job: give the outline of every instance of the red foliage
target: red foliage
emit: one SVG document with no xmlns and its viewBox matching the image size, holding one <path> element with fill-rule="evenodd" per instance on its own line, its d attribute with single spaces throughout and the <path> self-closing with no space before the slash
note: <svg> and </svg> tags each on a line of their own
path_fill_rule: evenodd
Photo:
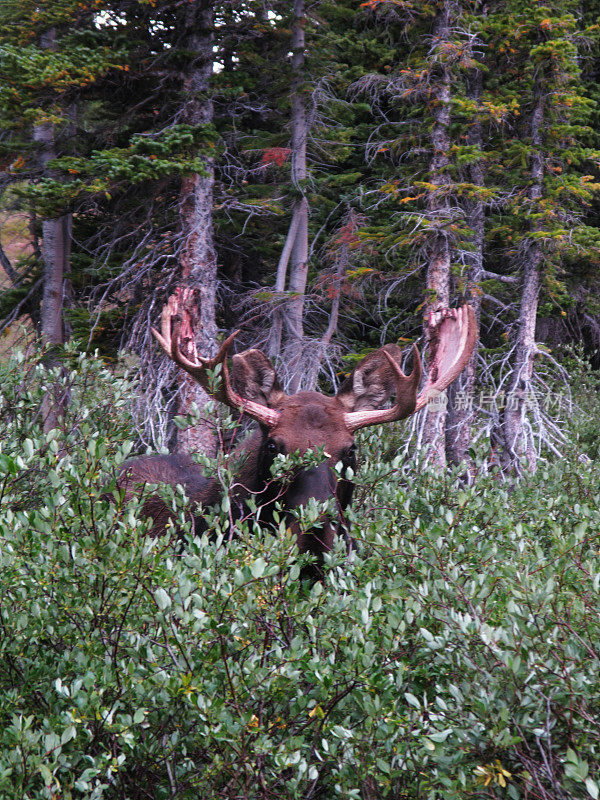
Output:
<svg viewBox="0 0 600 800">
<path fill-rule="evenodd" d="M 263 165 L 267 166 L 274 163 L 277 166 L 282 166 L 287 159 L 290 153 L 290 148 L 276 147 L 272 147 L 264 150 L 261 161 Z"/>
<path fill-rule="evenodd" d="M 359 243 L 359 238 L 356 232 L 358 228 L 358 222 L 353 214 L 349 219 L 339 230 L 339 234 L 336 240 L 336 244 L 345 244 L 351 247 Z"/>
</svg>

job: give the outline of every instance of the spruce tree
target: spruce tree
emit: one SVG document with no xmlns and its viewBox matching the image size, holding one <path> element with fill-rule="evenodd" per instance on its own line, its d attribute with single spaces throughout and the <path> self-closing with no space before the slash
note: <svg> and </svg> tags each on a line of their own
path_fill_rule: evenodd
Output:
<svg viewBox="0 0 600 800">
<path fill-rule="evenodd" d="M 559 306 L 566 301 L 564 289 L 569 259 L 582 247 L 597 250 L 581 212 L 592 199 L 597 186 L 578 167 L 597 155 L 582 143 L 588 135 L 589 101 L 581 92 L 578 43 L 584 42 L 584 31 L 578 20 L 579 4 L 566 0 L 551 7 L 520 2 L 504 3 L 496 15 L 496 35 L 493 40 L 496 73 L 504 77 L 503 90 L 515 99 L 514 113 L 505 121 L 501 178 L 508 194 L 503 238 L 513 277 L 518 278 L 517 313 L 509 332 L 510 370 L 501 383 L 506 399 L 494 434 L 502 444 L 502 461 L 505 471 L 520 469 L 523 460 L 530 469 L 535 469 L 542 445 L 553 447 L 552 434 L 543 420 L 544 398 L 538 393 L 543 386 L 536 381 L 535 363 L 546 354 L 536 341 L 536 324 L 540 299 L 547 299 Z"/>
</svg>

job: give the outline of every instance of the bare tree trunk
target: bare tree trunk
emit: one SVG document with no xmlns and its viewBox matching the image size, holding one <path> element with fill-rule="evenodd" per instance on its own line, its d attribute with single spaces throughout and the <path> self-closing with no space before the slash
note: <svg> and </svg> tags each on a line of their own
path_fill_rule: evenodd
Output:
<svg viewBox="0 0 600 800">
<path fill-rule="evenodd" d="M 38 261 L 42 261 L 42 255 L 38 232 L 37 215 L 34 202 L 30 201 L 28 217 L 29 217 L 28 226 L 34 256 Z"/>
<path fill-rule="evenodd" d="M 278 264 L 276 275 L 275 290 L 277 297 L 277 305 L 274 312 L 273 326 L 269 338 L 268 351 L 270 358 L 278 358 L 281 351 L 282 328 L 283 326 L 282 307 L 280 303 L 280 298 L 285 290 L 287 271 L 291 255 L 299 225 L 299 215 L 295 208 L 286 239 Z"/>
<path fill-rule="evenodd" d="M 292 181 L 296 190 L 301 195 L 294 205 L 294 220 L 296 228 L 290 255 L 288 290 L 292 296 L 286 305 L 284 323 L 286 342 L 286 360 L 291 376 L 288 382 L 288 389 L 293 392 L 297 391 L 302 381 L 302 358 L 304 339 L 303 321 L 308 265 L 308 205 L 306 200 L 304 183 L 307 177 L 306 143 L 308 127 L 306 105 L 304 94 L 305 36 L 305 0 L 294 0 L 291 42 L 292 55 L 291 62 L 293 71 L 291 101 L 292 161 Z"/>
<path fill-rule="evenodd" d="M 71 214 L 51 219 L 45 219 L 42 223 L 42 238 L 41 251 L 44 269 L 42 303 L 40 318 L 40 330 L 43 341 L 52 348 L 62 345 L 65 341 L 64 316 L 65 276 L 69 270 L 71 231 Z M 59 382 L 45 395 L 42 405 L 43 428 L 46 432 L 58 427 L 59 420 L 64 414 L 65 404 L 67 400 L 65 388 Z M 40 163 L 45 174 L 50 174 L 47 169 L 48 162 L 57 157 L 56 142 L 56 128 L 52 123 L 48 122 L 34 126 L 33 139 L 40 146 Z M 56 32 L 53 27 L 41 36 L 41 47 L 56 50 Z M 56 366 L 56 361 L 51 352 L 46 361 L 48 366 Z"/>
<path fill-rule="evenodd" d="M 214 160 L 210 157 L 204 157 L 204 173 L 182 178 L 180 203 L 181 245 L 179 262 L 182 286 L 194 289 L 189 295 L 192 306 L 188 310 L 193 321 L 198 351 L 201 355 L 210 357 L 216 354 L 218 331 L 216 321 L 217 264 L 214 243 L 213 218 Z M 213 104 L 210 93 L 213 64 L 213 0 L 195 0 L 188 4 L 185 14 L 185 26 L 186 34 L 183 47 L 190 53 L 190 62 L 184 85 L 186 99 L 182 117 L 191 125 L 206 124 L 213 122 Z M 217 438 L 211 421 L 203 418 L 198 425 L 178 433 L 177 449 L 182 452 L 198 451 L 214 456 L 217 446 Z M 179 413 L 187 414 L 194 402 L 201 411 L 210 399 L 200 385 L 181 371 L 179 379 L 180 383 Z"/>
<path fill-rule="evenodd" d="M 476 345 L 469 361 L 460 377 L 449 389 L 449 401 L 446 425 L 446 453 L 450 463 L 457 464 L 466 461 L 468 469 L 472 469 L 472 464 L 467 455 L 471 440 L 471 425 L 474 414 L 474 394 L 477 371 L 478 345 Z M 468 210 L 468 225 L 473 234 L 473 251 L 468 255 L 471 260 L 467 274 L 467 299 L 474 311 L 479 326 L 481 311 L 481 296 L 480 285 L 483 275 L 483 256 L 485 213 L 484 203 L 479 199 L 474 199 Z M 467 89 L 468 95 L 477 105 L 480 101 L 482 90 L 482 78 L 480 70 L 476 70 L 469 81 Z M 470 170 L 470 179 L 474 186 L 483 187 L 485 178 L 483 163 L 480 158 L 472 164 Z M 478 119 L 469 132 L 469 144 L 475 146 L 481 151 L 483 147 L 481 123 Z"/>
<path fill-rule="evenodd" d="M 425 313 L 428 321 L 430 312 L 449 305 L 450 297 L 450 278 L 451 250 L 446 228 L 449 218 L 450 210 L 446 190 L 450 180 L 447 170 L 449 164 L 451 101 L 451 82 L 448 68 L 442 63 L 442 73 L 435 91 L 435 100 L 433 109 L 434 119 L 431 135 L 431 142 L 433 153 L 429 173 L 429 183 L 436 187 L 431 190 L 428 202 L 428 216 L 432 231 L 432 237 L 429 247 L 429 260 L 426 279 L 426 296 Z M 445 421 L 446 417 L 445 396 L 441 396 L 438 402 L 428 404 L 423 432 L 423 444 L 429 448 L 429 458 L 432 464 L 445 465 Z M 438 14 L 434 26 L 434 47 L 439 47 L 440 42 L 448 40 L 450 35 L 450 13 L 447 3 Z M 426 350 L 431 360 L 434 333 L 425 322 Z"/>
<path fill-rule="evenodd" d="M 18 279 L 19 277 L 10 260 L 3 248 L 1 240 L 1 236 L 2 230 L 0 225 L 0 263 L 11 284 L 15 287 L 18 283 Z M 3 197 L 6 186 L 0 188 L 0 198 Z"/>
<path fill-rule="evenodd" d="M 523 278 L 519 317 L 512 371 L 508 387 L 506 405 L 502 414 L 500 437 L 503 446 L 502 466 L 505 473 L 520 468 L 520 460 L 524 457 L 530 470 L 536 470 L 537 456 L 532 439 L 528 434 L 526 417 L 527 405 L 531 391 L 535 357 L 537 350 L 535 339 L 535 330 L 541 280 L 542 250 L 538 239 L 532 238 L 526 243 L 523 255 Z M 531 123 L 531 137 L 533 149 L 531 160 L 531 174 L 532 184 L 528 195 L 534 206 L 541 198 L 543 193 L 544 164 L 543 150 L 544 99 L 541 86 L 537 85 Z M 539 223 L 534 223 L 535 231 L 540 229 Z"/>
<path fill-rule="evenodd" d="M 41 317 L 41 330 L 44 341 L 51 345 L 62 345 L 65 340 L 63 318 L 64 277 L 68 270 L 70 250 L 70 220 L 67 214 L 56 219 L 44 220 L 42 224 L 42 251 L 44 263 L 44 274 L 43 295 Z"/>
<path fill-rule="evenodd" d="M 339 248 L 335 262 L 335 281 L 331 309 L 327 328 L 320 340 L 316 345 L 316 351 L 313 355 L 307 368 L 304 384 L 305 389 L 311 390 L 315 388 L 322 362 L 333 337 L 337 329 L 341 299 L 343 277 L 347 273 L 350 262 L 350 242 L 359 224 L 358 218 L 354 210 L 350 209 L 347 220 L 340 231 Z"/>
</svg>

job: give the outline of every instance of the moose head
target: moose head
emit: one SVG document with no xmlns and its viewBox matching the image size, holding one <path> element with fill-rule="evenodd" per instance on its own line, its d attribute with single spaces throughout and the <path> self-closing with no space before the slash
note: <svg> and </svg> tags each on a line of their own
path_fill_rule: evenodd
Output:
<svg viewBox="0 0 600 800">
<path fill-rule="evenodd" d="M 234 499 L 241 509 L 248 494 L 255 494 L 262 509 L 261 520 L 267 520 L 276 502 L 289 513 L 288 525 L 298 537 L 299 550 L 320 556 L 331 549 L 345 509 L 352 499 L 353 484 L 333 468 L 340 463 L 345 467 L 355 467 L 355 433 L 362 428 L 404 419 L 421 409 L 458 376 L 470 358 L 478 333 L 472 308 L 466 305 L 458 309 L 443 309 L 434 313 L 429 320 L 434 352 L 429 365 L 428 378 L 419 394 L 422 372 L 420 354 L 413 345 L 412 372 L 406 375 L 400 366 L 402 353 L 398 345 L 387 345 L 363 358 L 333 398 L 314 391 L 302 391 L 289 396 L 283 391 L 271 362 L 260 350 L 252 349 L 233 355 L 231 370 L 227 358 L 236 333 L 228 337 L 214 358 L 203 358 L 198 354 L 182 294 L 172 295 L 162 311 L 161 331 L 152 331 L 169 357 L 199 383 L 210 396 L 258 423 L 258 430 L 238 447 L 243 462 L 235 476 L 237 489 Z M 206 506 L 219 500 L 221 490 L 217 480 L 206 475 L 190 456 L 177 454 L 168 456 L 149 456 L 131 460 L 125 467 L 126 483 L 143 481 L 184 485 L 191 501 Z M 317 465 L 298 469 L 287 482 L 274 481 L 270 467 L 278 454 L 304 453 L 321 447 L 327 460 Z M 293 510 L 312 499 L 331 502 L 337 512 L 322 515 L 312 532 L 302 532 Z M 154 519 L 155 528 L 163 528 L 170 515 L 166 505 L 156 496 L 145 504 L 145 512 Z M 221 364 L 221 384 L 215 389 L 209 376 Z"/>
</svg>

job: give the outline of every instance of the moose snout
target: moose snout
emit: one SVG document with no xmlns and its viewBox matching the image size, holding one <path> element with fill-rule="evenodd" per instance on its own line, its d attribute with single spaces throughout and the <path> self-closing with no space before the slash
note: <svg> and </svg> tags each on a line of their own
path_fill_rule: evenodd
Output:
<svg viewBox="0 0 600 800">
<path fill-rule="evenodd" d="M 336 496 L 337 476 L 327 462 L 304 470 L 296 475 L 287 492 L 287 505 L 291 508 L 303 505 L 307 505 L 311 498 L 318 502 L 324 502 Z"/>
<path fill-rule="evenodd" d="M 321 504 L 330 501 L 336 501 L 337 477 L 327 462 L 302 471 L 295 477 L 286 494 L 286 506 L 291 509 L 309 505 L 311 499 Z M 309 552 L 319 555 L 332 549 L 334 540 L 340 522 L 338 513 L 324 512 L 315 520 L 314 527 L 307 531 L 302 531 L 298 520 L 294 519 L 290 525 L 290 530 L 298 536 L 298 546 L 301 553 Z"/>
</svg>

